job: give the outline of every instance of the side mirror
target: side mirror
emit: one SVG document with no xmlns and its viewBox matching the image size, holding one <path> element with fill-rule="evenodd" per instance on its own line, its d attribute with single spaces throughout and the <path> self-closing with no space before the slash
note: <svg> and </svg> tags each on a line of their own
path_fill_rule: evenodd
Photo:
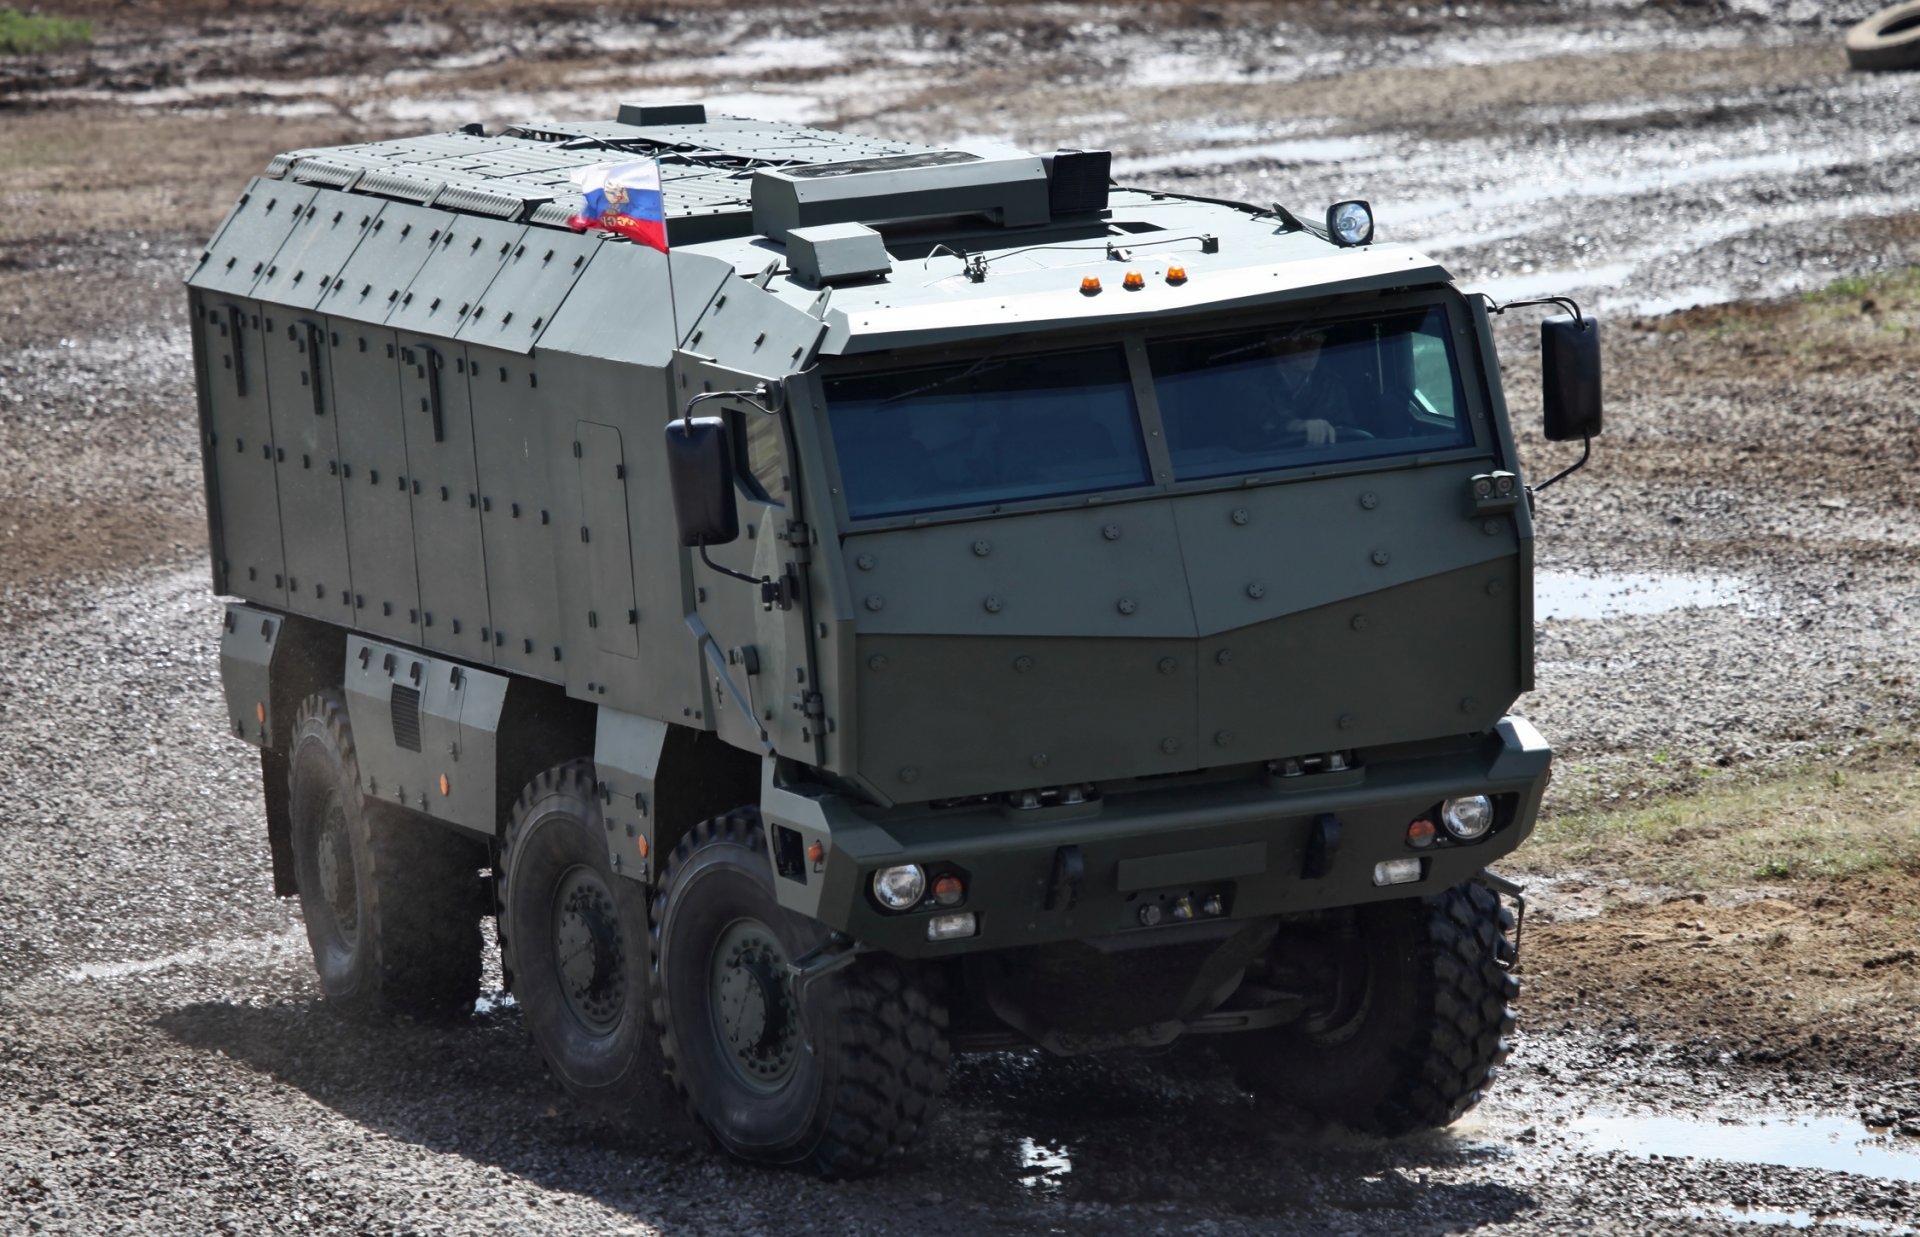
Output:
<svg viewBox="0 0 1920 1237">
<path fill-rule="evenodd" d="M 1545 438 L 1551 441 L 1585 440 L 1602 432 L 1602 404 L 1600 326 L 1597 318 L 1563 316 L 1544 320 L 1541 325 Z"/>
<path fill-rule="evenodd" d="M 740 534 L 734 491 L 733 459 L 724 417 L 712 416 L 672 420 L 665 428 L 666 457 L 680 544 L 686 548 L 731 544 Z"/>
</svg>

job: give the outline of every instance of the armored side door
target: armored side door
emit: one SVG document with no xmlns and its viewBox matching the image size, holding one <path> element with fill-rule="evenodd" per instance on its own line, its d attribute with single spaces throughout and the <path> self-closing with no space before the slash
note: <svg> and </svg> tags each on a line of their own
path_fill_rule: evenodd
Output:
<svg viewBox="0 0 1920 1237">
<path fill-rule="evenodd" d="M 296 612 L 345 625 L 351 623 L 353 613 L 337 440 L 331 407 L 330 336 L 320 315 L 271 304 L 263 305 L 263 337 L 284 550 L 288 607 Z"/>
<path fill-rule="evenodd" d="M 550 680 L 563 680 L 563 643 L 555 561 L 555 526 L 548 457 L 552 409 L 540 386 L 539 370 L 525 356 L 478 347 L 467 349 L 468 387 L 472 409 L 480 519 L 494 659 L 498 665 Z"/>
<path fill-rule="evenodd" d="M 464 349 L 447 341 L 402 334 L 398 342 L 404 429 L 423 645 L 468 660 L 491 661 L 493 649 L 474 451 L 467 367 Z"/>
</svg>

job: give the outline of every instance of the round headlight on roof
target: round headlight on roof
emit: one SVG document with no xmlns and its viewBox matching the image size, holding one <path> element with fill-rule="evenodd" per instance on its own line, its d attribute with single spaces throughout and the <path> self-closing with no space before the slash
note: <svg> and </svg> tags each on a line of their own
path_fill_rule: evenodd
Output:
<svg viewBox="0 0 1920 1237">
<path fill-rule="evenodd" d="M 1359 246 L 1371 243 L 1374 231 L 1374 220 L 1369 203 L 1362 200 L 1351 200 L 1337 203 L 1327 209 L 1326 220 L 1327 231 L 1335 243 L 1344 246 Z"/>
</svg>

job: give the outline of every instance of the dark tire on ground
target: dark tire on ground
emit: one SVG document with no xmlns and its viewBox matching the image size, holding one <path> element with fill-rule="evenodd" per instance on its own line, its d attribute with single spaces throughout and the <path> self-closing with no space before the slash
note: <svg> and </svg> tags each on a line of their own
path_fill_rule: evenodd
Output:
<svg viewBox="0 0 1920 1237">
<path fill-rule="evenodd" d="M 1920 0 L 1909 0 L 1877 12 L 1849 29 L 1844 41 L 1852 68 L 1867 70 L 1891 70 L 1920 68 Z"/>
<path fill-rule="evenodd" d="M 1390 1137 L 1450 1124 L 1478 1102 L 1508 1051 L 1519 981 L 1510 973 L 1512 916 L 1489 890 L 1470 882 L 1426 898 L 1375 904 L 1358 910 L 1350 975 L 1359 985 L 1332 1025 L 1290 1026 L 1228 1037 L 1224 1047 L 1242 1084 L 1259 1098 L 1306 1111 L 1322 1120 Z"/>
<path fill-rule="evenodd" d="M 913 1139 L 930 1119 L 946 1083 L 950 1051 L 945 993 L 937 970 L 873 954 L 809 984 L 797 998 L 785 965 L 827 939 L 823 925 L 778 906 L 758 811 L 741 809 L 699 824 L 676 848 L 655 900 L 653 945 L 655 1009 L 669 1074 L 692 1115 L 724 1150 L 747 1161 L 804 1168 L 834 1178 L 869 1172 Z"/>
<path fill-rule="evenodd" d="M 516 803 L 502 858 L 504 869 L 500 924 L 503 959 L 524 1023 L 551 1073 L 573 1097 L 595 1110 L 623 1118 L 645 1117 L 659 1108 L 668 1095 L 650 1015 L 648 971 L 648 887 L 612 871 L 592 763 L 575 760 L 543 772 L 527 785 Z"/>
<path fill-rule="evenodd" d="M 306 930 L 327 1002 L 355 1014 L 403 1013 L 421 1017 L 454 1018 L 471 1014 L 478 993 L 482 961 L 477 882 L 485 852 L 473 841 L 362 795 L 354 746 L 343 698 L 332 690 L 303 701 L 294 722 L 289 763 L 291 844 Z"/>
</svg>

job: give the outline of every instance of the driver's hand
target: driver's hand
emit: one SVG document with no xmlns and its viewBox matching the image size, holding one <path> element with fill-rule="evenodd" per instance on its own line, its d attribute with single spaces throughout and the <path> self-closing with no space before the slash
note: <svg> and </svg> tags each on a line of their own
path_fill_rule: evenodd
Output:
<svg viewBox="0 0 1920 1237">
<path fill-rule="evenodd" d="M 1329 421 L 1322 419 L 1293 420 L 1286 425 L 1289 432 L 1304 434 L 1308 446 L 1332 445 L 1337 439 L 1337 430 Z"/>
</svg>

